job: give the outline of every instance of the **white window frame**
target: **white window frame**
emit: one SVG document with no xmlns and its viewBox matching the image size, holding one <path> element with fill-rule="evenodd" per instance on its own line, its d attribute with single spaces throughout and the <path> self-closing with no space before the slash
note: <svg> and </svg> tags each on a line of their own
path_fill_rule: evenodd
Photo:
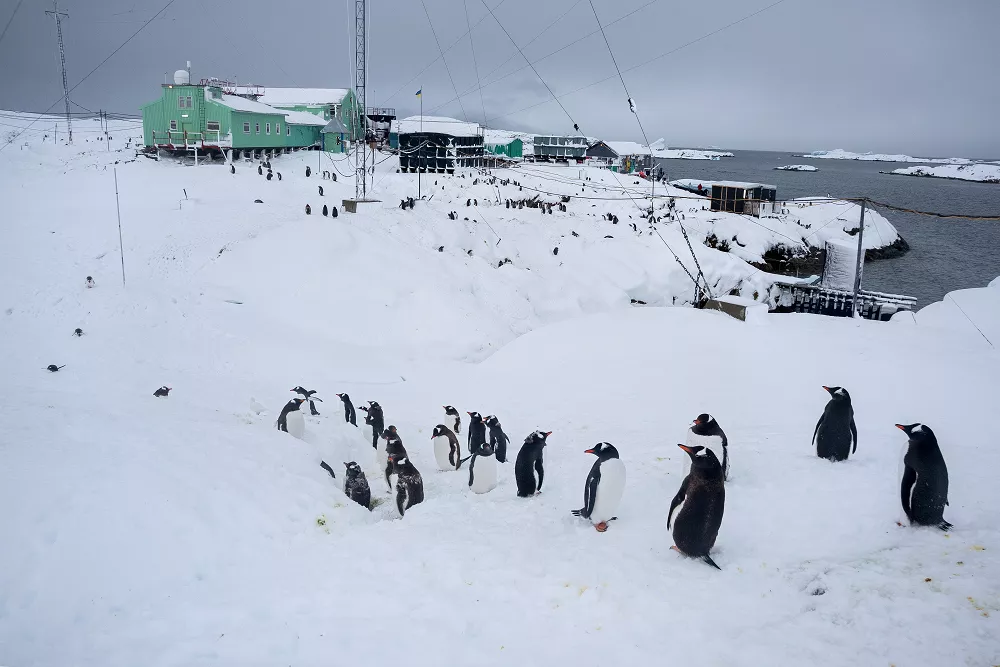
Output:
<svg viewBox="0 0 1000 667">
<path fill-rule="evenodd" d="M 275 135 L 280 135 L 280 124 L 281 123 L 277 122 L 275 124 Z"/>
<path fill-rule="evenodd" d="M 257 122 L 255 124 L 255 134 L 259 134 L 260 132 L 260 124 L 261 123 Z"/>
<path fill-rule="evenodd" d="M 267 135 L 270 135 L 271 125 L 271 123 L 270 122 L 266 122 L 265 126 Z"/>
<path fill-rule="evenodd" d="M 221 125 L 219 121 L 206 121 L 206 130 L 209 131 L 217 132 L 221 131 Z M 214 125 L 214 127 L 211 126 Z"/>
<path fill-rule="evenodd" d="M 290 136 L 291 132 L 290 127 L 286 121 L 286 136 Z"/>
<path fill-rule="evenodd" d="M 177 131 L 178 127 L 178 124 L 176 120 L 170 120 L 169 122 L 169 126 L 171 131 Z"/>
<path fill-rule="evenodd" d="M 244 122 L 243 125 L 243 130 L 245 134 L 250 134 L 250 122 Z"/>
</svg>

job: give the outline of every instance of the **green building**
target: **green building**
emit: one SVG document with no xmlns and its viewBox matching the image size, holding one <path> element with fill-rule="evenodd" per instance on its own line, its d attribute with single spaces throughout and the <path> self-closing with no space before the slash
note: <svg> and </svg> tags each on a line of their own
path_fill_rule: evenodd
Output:
<svg viewBox="0 0 1000 667">
<path fill-rule="evenodd" d="M 280 109 L 260 102 L 261 89 L 243 88 L 217 80 L 204 80 L 197 85 L 191 84 L 186 70 L 177 70 L 173 84 L 162 84 L 160 99 L 142 106 L 144 145 L 170 151 L 198 151 L 206 153 L 216 153 L 232 149 L 236 158 L 244 151 L 252 152 L 312 148 L 319 149 L 324 145 L 322 131 L 329 122 L 322 115 L 295 109 Z M 344 151 L 347 147 L 347 141 L 331 142 L 329 150 Z"/>
<path fill-rule="evenodd" d="M 311 113 L 327 121 L 338 119 L 347 130 L 348 139 L 353 140 L 360 138 L 361 125 L 360 113 L 353 90 L 336 88 L 287 88 L 267 87 L 257 100 L 278 109 Z"/>
<path fill-rule="evenodd" d="M 485 146 L 487 152 L 497 155 L 501 155 L 512 158 L 523 158 L 523 141 L 519 138 L 515 138 L 507 143 L 490 143 Z"/>
</svg>

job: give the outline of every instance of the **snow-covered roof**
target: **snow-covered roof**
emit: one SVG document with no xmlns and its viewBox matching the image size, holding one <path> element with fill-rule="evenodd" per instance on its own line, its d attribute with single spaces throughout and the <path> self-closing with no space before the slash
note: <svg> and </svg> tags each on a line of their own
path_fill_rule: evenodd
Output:
<svg viewBox="0 0 1000 667">
<path fill-rule="evenodd" d="M 345 125 L 337 118 L 332 118 L 324 127 L 321 131 L 321 133 L 333 133 L 348 134 L 349 132 Z"/>
<path fill-rule="evenodd" d="M 270 105 L 280 105 L 284 106 L 305 105 L 336 104 L 341 103 L 348 93 L 350 89 L 304 88 L 279 88 L 265 87 L 264 94 L 259 97 L 261 102 Z"/>
<path fill-rule="evenodd" d="M 308 112 L 298 111 L 278 111 L 286 116 L 286 123 L 298 125 L 327 126 L 327 121 L 319 116 Z"/>
<path fill-rule="evenodd" d="M 472 123 L 446 117 L 424 116 L 421 124 L 421 117 L 417 115 L 408 117 L 394 123 L 397 133 L 402 134 L 408 134 L 420 132 L 430 132 L 456 136 L 471 137 L 479 135 L 480 127 L 477 123 Z"/>
<path fill-rule="evenodd" d="M 776 189 L 775 185 L 748 182 L 728 181 L 710 181 L 708 185 L 718 185 L 724 187 L 729 187 L 751 189 L 761 187 L 771 189 Z"/>
<path fill-rule="evenodd" d="M 651 153 L 648 147 L 635 142 L 625 141 L 604 141 L 605 144 L 621 156 L 638 155 L 650 155 Z"/>
<path fill-rule="evenodd" d="M 206 96 L 210 101 L 227 107 L 235 111 L 250 112 L 255 113 L 279 115 L 285 115 L 289 112 L 282 111 L 262 103 L 253 101 L 242 97 L 225 94 L 218 98 Z"/>
</svg>

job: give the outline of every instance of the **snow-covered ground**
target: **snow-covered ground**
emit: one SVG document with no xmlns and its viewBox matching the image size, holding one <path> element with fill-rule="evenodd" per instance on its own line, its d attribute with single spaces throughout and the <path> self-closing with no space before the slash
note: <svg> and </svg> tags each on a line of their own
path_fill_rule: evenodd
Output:
<svg viewBox="0 0 1000 667">
<path fill-rule="evenodd" d="M 964 165 L 919 166 L 896 169 L 890 173 L 902 175 L 929 177 L 996 183 L 1000 183 L 1000 165 L 988 164 L 968 164 Z"/>
<path fill-rule="evenodd" d="M 797 171 L 808 172 L 813 172 L 818 171 L 818 168 L 812 165 L 786 165 L 773 168 L 776 170 Z"/>
<path fill-rule="evenodd" d="M 566 214 L 484 205 L 497 192 L 474 176 L 424 176 L 423 192 L 435 198 L 402 212 L 397 200 L 415 192 L 415 177 L 379 164 L 373 192 L 384 201 L 356 214 L 324 219 L 318 210 L 354 193 L 351 180 L 321 181 L 316 167 L 350 169 L 312 152 L 273 159 L 283 179 L 267 182 L 250 164 L 193 166 L 138 158 L 123 148 L 128 132 L 115 129 L 111 153 L 83 121 L 75 148 L 31 141 L 0 152 L 0 188 L 5 204 L 0 345 L 6 352 L 0 397 L 0 664 L 16 665 L 386 664 L 395 661 L 477 665 L 670 663 L 744 665 L 992 665 L 1000 658 L 1000 493 L 993 477 L 1000 458 L 987 417 L 995 411 L 1000 356 L 977 330 L 939 325 L 941 320 L 995 321 L 996 301 L 954 293 L 963 314 L 920 311 L 909 326 L 802 315 L 769 315 L 756 325 L 717 313 L 667 305 L 691 285 L 657 237 L 630 231 L 631 198 L 587 200 L 623 188 L 637 198 L 650 184 L 596 170 L 532 166 L 498 173 L 525 186 L 500 186 L 500 199 L 573 192 Z M 499 487 L 482 497 L 468 492 L 466 473 L 436 472 L 430 436 L 446 405 L 498 415 L 511 439 L 511 457 L 533 429 L 551 430 L 543 492 L 532 500 L 516 498 L 512 463 L 501 466 Z M 663 522 L 680 482 L 684 433 L 694 415 L 714 414 L 729 436 L 733 474 L 714 558 L 722 572 L 676 556 Z M 904 438 L 892 423 L 917 421 L 934 427 L 950 468 L 950 533 L 899 527 L 898 469 Z M 699 211 L 701 201 L 678 199 L 709 281 L 730 280 L 749 268 L 740 257 L 701 246 L 704 232 L 735 233 L 748 243 L 811 223 L 818 240 L 857 223 L 850 205 L 794 203 L 788 220 L 753 220 Z M 396 521 L 368 441 L 342 419 L 335 393 L 347 391 L 357 404 L 378 399 L 424 477 L 426 500 Z M 619 447 L 629 476 L 618 519 L 604 535 L 572 516 L 593 459 L 582 451 L 605 439 Z M 858 454 L 840 465 L 815 459 L 809 442 L 827 397 L 820 384 L 846 386 L 854 398 L 859 434 Z M 322 417 L 308 417 L 304 441 L 276 431 L 273 421 L 296 384 L 320 390 Z M 359 460 L 380 503 L 373 513 L 349 502 L 318 464 Z M 121 286 L 113 173 L 117 165 L 127 286 Z M 685 259 L 677 224 L 659 223 L 664 239 Z M 163 383 L 174 388 L 167 400 L 150 395 Z M 629 295 L 660 306 L 631 308 Z M 621 217 L 617 226 L 600 218 L 608 210 Z M 757 271 L 749 287 L 769 280 Z"/>
<path fill-rule="evenodd" d="M 831 159 L 888 162 L 925 162 L 939 164 L 951 164 L 955 165 L 966 164 L 977 162 L 966 158 L 928 158 L 914 157 L 903 154 L 858 153 L 847 151 L 843 149 L 834 149 L 832 150 L 822 150 L 796 156 L 817 159 Z"/>
</svg>

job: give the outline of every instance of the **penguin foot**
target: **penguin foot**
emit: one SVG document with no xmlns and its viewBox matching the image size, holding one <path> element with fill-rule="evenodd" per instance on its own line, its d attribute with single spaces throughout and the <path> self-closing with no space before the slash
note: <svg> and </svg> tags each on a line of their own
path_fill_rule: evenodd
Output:
<svg viewBox="0 0 1000 667">
<path fill-rule="evenodd" d="M 678 553 L 680 553 L 680 551 L 676 545 L 672 545 L 670 548 L 670 550 L 672 550 Z"/>
<path fill-rule="evenodd" d="M 602 533 L 607 531 L 608 529 L 608 525 L 605 521 L 600 523 L 594 525 L 596 526 L 594 526 L 597 531 Z"/>
<path fill-rule="evenodd" d="M 942 521 L 938 526 L 939 529 L 943 531 L 948 531 L 952 529 L 953 525 L 946 521 Z"/>
</svg>

